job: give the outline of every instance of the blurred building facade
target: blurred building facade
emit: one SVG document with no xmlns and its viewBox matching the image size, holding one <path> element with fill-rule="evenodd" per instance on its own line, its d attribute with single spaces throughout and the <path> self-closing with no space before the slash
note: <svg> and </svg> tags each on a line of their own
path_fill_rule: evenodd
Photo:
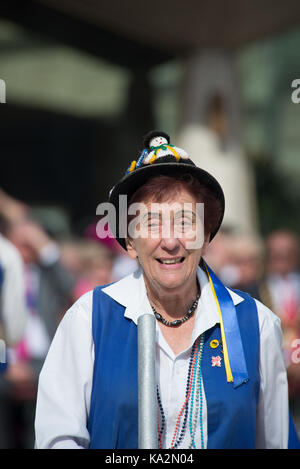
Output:
<svg viewBox="0 0 300 469">
<path fill-rule="evenodd" d="M 297 182 L 300 171 L 298 152 L 300 138 L 297 125 L 300 108 L 291 101 L 291 82 L 300 75 L 296 48 L 300 41 L 300 8 L 296 1 L 290 0 L 285 4 L 267 1 L 264 9 L 258 2 L 243 8 L 231 0 L 226 7 L 190 0 L 186 5 L 154 2 L 142 5 L 133 0 L 126 2 L 114 1 L 101 6 L 95 2 L 42 0 L 21 3 L 4 1 L 0 19 L 0 43 L 1 79 L 5 80 L 7 91 L 6 104 L 1 106 L 1 153 L 2 165 L 0 185 L 9 193 L 33 205 L 42 217 L 44 213 L 52 229 L 67 231 L 69 225 L 79 230 L 94 216 L 97 204 L 106 199 L 116 177 L 142 149 L 141 137 L 151 128 L 162 128 L 170 134 L 172 139 L 189 151 L 198 164 L 215 174 L 224 186 L 227 202 L 225 220 L 229 227 L 246 231 L 260 231 L 264 233 L 283 225 L 299 231 L 299 221 L 292 214 L 300 198 L 300 193 Z M 166 28 L 166 17 L 173 27 Z M 52 209 L 56 216 L 48 216 Z"/>
</svg>

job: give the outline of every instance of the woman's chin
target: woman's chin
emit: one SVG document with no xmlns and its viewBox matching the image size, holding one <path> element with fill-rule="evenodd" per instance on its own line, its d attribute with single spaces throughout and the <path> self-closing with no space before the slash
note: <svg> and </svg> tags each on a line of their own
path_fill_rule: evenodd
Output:
<svg viewBox="0 0 300 469">
<path fill-rule="evenodd" d="M 161 286 L 166 288 L 168 289 L 172 289 L 181 287 L 185 282 L 186 277 L 184 276 L 182 272 L 178 272 L 174 270 L 164 270 L 164 271 L 158 273 L 156 280 Z"/>
</svg>

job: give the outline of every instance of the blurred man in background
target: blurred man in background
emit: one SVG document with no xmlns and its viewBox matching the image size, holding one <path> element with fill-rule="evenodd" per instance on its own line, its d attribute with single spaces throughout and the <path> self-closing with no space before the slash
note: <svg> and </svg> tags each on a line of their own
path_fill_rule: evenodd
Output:
<svg viewBox="0 0 300 469">
<path fill-rule="evenodd" d="M 85 231 L 84 235 L 86 239 L 95 241 L 102 246 L 109 250 L 109 251 L 113 257 L 113 263 L 111 273 L 111 281 L 117 281 L 129 274 L 135 271 L 138 267 L 137 261 L 130 258 L 126 250 L 121 247 L 114 237 L 107 223 L 104 227 L 101 221 L 101 217 L 99 217 L 98 223 L 93 223 L 88 226 Z"/>
<path fill-rule="evenodd" d="M 92 240 L 82 240 L 76 244 L 81 268 L 72 293 L 73 302 L 75 301 L 81 296 L 89 291 L 94 289 L 97 285 L 104 285 L 111 282 L 112 277 L 113 259 L 114 261 L 113 253 L 104 245 Z"/>
<path fill-rule="evenodd" d="M 216 239 L 212 241 L 211 245 L 205 258 L 207 262 L 218 274 L 218 275 L 227 286 L 247 292 L 256 299 L 260 299 L 260 284 L 263 273 L 263 242 L 258 236 L 233 233 L 224 231 L 217 234 Z"/>
<path fill-rule="evenodd" d="M 263 274 L 263 242 L 259 237 L 252 235 L 236 235 L 232 237 L 230 245 L 230 260 L 231 268 L 235 273 L 235 278 L 232 277 L 231 285 L 232 287 L 248 293 L 256 299 L 261 299 L 260 287 Z"/>
</svg>

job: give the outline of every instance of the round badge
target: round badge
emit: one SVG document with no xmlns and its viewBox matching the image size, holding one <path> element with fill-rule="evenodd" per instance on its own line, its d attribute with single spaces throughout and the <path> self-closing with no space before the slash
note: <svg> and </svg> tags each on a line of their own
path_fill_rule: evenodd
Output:
<svg viewBox="0 0 300 469">
<path fill-rule="evenodd" d="M 212 347 L 213 349 L 218 347 L 219 345 L 219 341 L 217 339 L 212 339 L 214 340 L 211 340 L 210 345 L 211 349 Z"/>
</svg>

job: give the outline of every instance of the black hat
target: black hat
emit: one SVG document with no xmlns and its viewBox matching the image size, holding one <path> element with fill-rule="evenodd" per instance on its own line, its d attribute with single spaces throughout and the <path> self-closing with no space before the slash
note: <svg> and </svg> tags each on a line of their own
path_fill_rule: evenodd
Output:
<svg viewBox="0 0 300 469">
<path fill-rule="evenodd" d="M 220 185 L 214 177 L 204 170 L 196 166 L 187 153 L 182 149 L 170 144 L 170 137 L 164 132 L 155 130 L 148 133 L 144 138 L 144 149 L 137 161 L 133 161 L 122 178 L 115 185 L 111 190 L 109 194 L 109 202 L 112 203 L 116 210 L 116 219 L 115 223 L 116 233 L 116 238 L 120 245 L 126 249 L 125 237 L 119 237 L 119 195 L 126 195 L 128 201 L 138 188 L 147 182 L 150 178 L 161 175 L 173 177 L 180 175 L 189 174 L 196 178 L 203 186 L 209 189 L 214 196 L 219 202 L 221 207 L 220 216 L 213 231 L 210 233 L 210 242 L 214 237 L 219 229 L 223 219 L 225 207 L 224 193 Z M 110 223 L 111 227 L 114 226 Z"/>
</svg>

